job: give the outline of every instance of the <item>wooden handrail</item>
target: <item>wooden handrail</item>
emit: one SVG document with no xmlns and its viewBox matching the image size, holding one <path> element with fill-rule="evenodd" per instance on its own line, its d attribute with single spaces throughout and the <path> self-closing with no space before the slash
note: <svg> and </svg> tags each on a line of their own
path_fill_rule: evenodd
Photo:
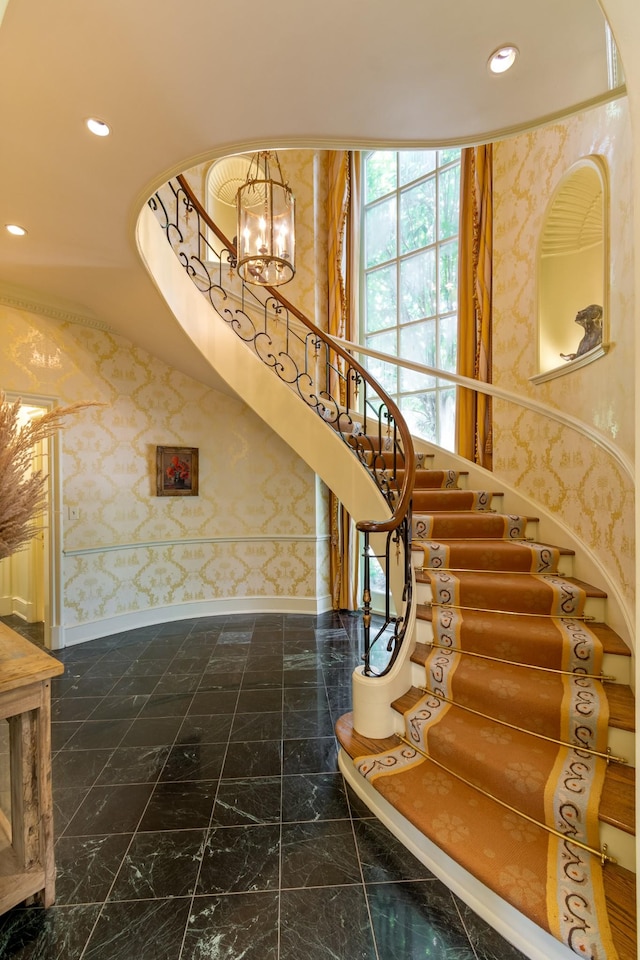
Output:
<svg viewBox="0 0 640 960">
<path fill-rule="evenodd" d="M 398 407 L 366 369 L 345 348 L 317 326 L 297 308 L 281 295 L 278 288 L 263 286 L 269 295 L 282 304 L 288 312 L 294 316 L 316 337 L 338 356 L 345 360 L 354 371 L 367 382 L 381 399 L 394 419 L 400 436 L 405 463 L 405 472 L 399 497 L 388 520 L 361 520 L 356 523 L 357 529 L 367 533 L 385 533 L 397 529 L 405 518 L 410 508 L 415 470 L 415 454 L 412 438 L 407 424 Z M 227 250 L 235 257 L 237 253 L 234 245 L 211 219 L 203 205 L 195 195 L 184 175 L 178 175 L 177 180 L 189 201 L 209 230 L 213 232 Z"/>
</svg>

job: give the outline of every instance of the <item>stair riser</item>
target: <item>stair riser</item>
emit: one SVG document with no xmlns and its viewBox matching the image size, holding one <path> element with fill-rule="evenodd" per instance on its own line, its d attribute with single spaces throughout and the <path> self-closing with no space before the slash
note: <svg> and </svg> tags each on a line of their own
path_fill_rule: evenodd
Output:
<svg viewBox="0 0 640 960">
<path fill-rule="evenodd" d="M 585 616 L 593 619 L 598 622 L 604 622 L 606 619 L 606 598 L 588 597 L 585 606 Z M 433 600 L 431 586 L 429 583 L 417 583 L 417 603 L 429 605 Z"/>
<path fill-rule="evenodd" d="M 630 657 L 618 656 L 617 655 L 604 653 L 602 671 L 603 675 L 613 677 L 616 682 L 626 685 L 630 684 L 632 679 L 631 674 L 631 670 L 632 662 Z"/>
<path fill-rule="evenodd" d="M 538 542 L 538 520 L 534 518 L 527 520 L 523 534 L 526 539 Z M 414 506 L 413 515 L 413 535 L 416 539 L 420 537 L 416 523 L 416 519 L 421 515 L 425 516 L 429 516 L 428 512 L 424 511 L 417 511 Z M 488 535 L 479 529 L 477 533 L 473 533 L 465 532 L 463 539 L 469 539 L 473 538 L 482 539 L 490 539 L 492 535 Z M 447 540 L 447 535 L 437 534 L 429 538 L 437 541 L 438 539 Z M 448 536 L 454 536 L 450 533 Z"/>
<path fill-rule="evenodd" d="M 631 657 L 605 653 L 603 658 L 602 675 L 614 678 L 617 683 L 628 685 L 631 679 Z M 415 633 L 417 642 L 429 646 L 433 640 L 433 631 L 431 621 L 417 619 Z M 413 681 L 416 686 L 424 681 L 424 675 L 423 668 L 417 664 L 413 664 L 414 676 Z M 420 682 L 416 678 L 415 670 L 422 671 Z"/>
<path fill-rule="evenodd" d="M 609 727 L 608 742 L 608 746 L 612 755 L 623 758 L 629 766 L 635 766 L 635 735 L 632 731 L 624 730 L 619 728 Z"/>
<path fill-rule="evenodd" d="M 635 837 L 610 824 L 601 822 L 599 826 L 600 842 L 601 850 L 606 844 L 607 854 L 615 859 L 619 865 L 635 873 L 636 867 Z"/>
</svg>

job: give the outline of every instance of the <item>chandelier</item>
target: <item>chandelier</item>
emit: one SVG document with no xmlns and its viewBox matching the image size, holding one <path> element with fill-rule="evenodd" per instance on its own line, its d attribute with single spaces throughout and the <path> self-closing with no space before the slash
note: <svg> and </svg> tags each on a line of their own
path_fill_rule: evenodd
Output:
<svg viewBox="0 0 640 960">
<path fill-rule="evenodd" d="M 250 162 L 245 183 L 237 190 L 237 214 L 238 218 L 237 241 L 237 267 L 240 277 L 246 282 L 266 286 L 278 286 L 291 280 L 295 273 L 295 200 L 289 187 L 284 181 L 277 153 L 270 151 L 262 151 L 253 155 Z"/>
</svg>

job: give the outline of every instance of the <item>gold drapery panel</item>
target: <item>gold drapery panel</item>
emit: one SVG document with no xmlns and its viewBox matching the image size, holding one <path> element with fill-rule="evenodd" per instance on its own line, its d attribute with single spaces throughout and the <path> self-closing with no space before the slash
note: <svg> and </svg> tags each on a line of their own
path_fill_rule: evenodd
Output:
<svg viewBox="0 0 640 960">
<path fill-rule="evenodd" d="M 353 307 L 357 302 L 357 286 L 354 281 L 358 274 L 357 244 L 353 243 L 358 232 L 353 230 L 358 221 L 357 203 L 354 204 L 353 183 L 358 197 L 359 159 L 350 151 L 330 151 L 328 158 L 327 228 L 328 316 L 328 332 L 335 337 L 354 339 L 351 318 L 357 315 Z M 358 538 L 354 522 L 334 494 L 329 492 L 330 523 L 330 577 L 333 609 L 357 609 L 358 567 Z M 345 381 L 334 372 L 331 379 L 331 392 L 344 407 L 347 402 Z M 345 361 L 335 357 L 331 359 L 340 373 L 347 374 Z M 355 397 L 349 397 L 349 403 L 354 404 Z"/>
<path fill-rule="evenodd" d="M 458 369 L 459 374 L 491 383 L 492 225 L 493 214 L 492 197 L 492 144 L 462 150 L 459 256 Z M 491 397 L 458 387 L 456 427 L 457 453 L 487 468 L 492 469 L 492 420 Z"/>
</svg>

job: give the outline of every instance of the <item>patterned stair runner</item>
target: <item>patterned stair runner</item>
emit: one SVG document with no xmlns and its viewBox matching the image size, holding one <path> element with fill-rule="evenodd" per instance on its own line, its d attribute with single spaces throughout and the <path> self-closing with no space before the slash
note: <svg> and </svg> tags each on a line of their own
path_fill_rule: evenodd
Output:
<svg viewBox="0 0 640 960">
<path fill-rule="evenodd" d="M 558 574 L 559 548 L 524 541 L 528 518 L 489 512 L 491 493 L 455 490 L 449 471 L 423 471 L 414 494 L 414 549 L 422 552 L 418 566 L 430 590 L 433 639 L 425 665 L 423 690 L 412 688 L 403 699 L 404 733 L 398 746 L 355 756 L 355 768 L 416 827 L 485 884 L 581 956 L 601 960 L 617 959 L 605 904 L 603 862 L 600 852 L 598 812 L 607 764 L 608 701 L 599 676 L 603 657 L 601 641 L 583 620 L 586 594 L 581 584 Z"/>
</svg>

